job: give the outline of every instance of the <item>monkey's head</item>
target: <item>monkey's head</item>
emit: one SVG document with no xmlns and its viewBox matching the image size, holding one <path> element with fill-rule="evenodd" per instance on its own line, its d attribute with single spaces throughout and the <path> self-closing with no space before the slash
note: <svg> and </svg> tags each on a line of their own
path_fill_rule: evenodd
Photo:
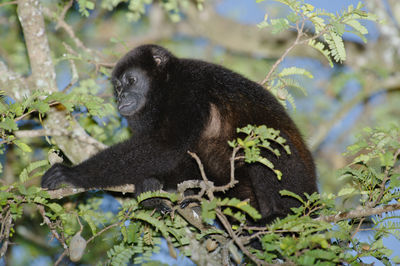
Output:
<svg viewBox="0 0 400 266">
<path fill-rule="evenodd" d="M 162 98 L 162 90 L 168 78 L 169 66 L 176 59 L 170 52 L 160 46 L 152 45 L 144 45 L 136 48 L 127 53 L 116 65 L 112 74 L 112 81 L 114 88 L 114 92 L 117 102 L 119 111 L 123 116 L 128 117 L 133 115 L 143 109 L 151 97 Z M 153 99 L 149 102 L 155 102 Z"/>
</svg>

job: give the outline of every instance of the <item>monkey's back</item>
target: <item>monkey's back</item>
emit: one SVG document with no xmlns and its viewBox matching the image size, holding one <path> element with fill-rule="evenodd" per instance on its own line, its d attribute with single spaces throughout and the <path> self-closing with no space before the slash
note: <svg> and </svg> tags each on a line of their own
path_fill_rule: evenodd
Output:
<svg viewBox="0 0 400 266">
<path fill-rule="evenodd" d="M 284 108 L 271 93 L 258 84 L 236 73 L 221 66 L 197 60 L 180 59 L 181 66 L 176 70 L 183 83 L 182 88 L 191 100 L 200 102 L 198 114 L 208 113 L 208 118 L 203 121 L 203 130 L 199 140 L 197 150 L 200 154 L 206 169 L 216 183 L 223 184 L 229 180 L 229 160 L 232 150 L 226 142 L 238 137 L 235 129 L 249 125 L 265 125 L 280 131 L 280 135 L 287 140 L 291 154 L 287 154 L 279 144 L 272 143 L 272 147 L 280 150 L 281 156 L 277 157 L 269 151 L 265 150 L 261 154 L 270 160 L 276 168 L 282 172 L 282 181 L 278 180 L 274 172 L 259 163 L 250 164 L 238 163 L 236 171 L 236 177 L 240 184 L 230 191 L 230 195 L 242 198 L 250 198 L 253 205 L 257 205 L 263 216 L 269 217 L 264 221 L 269 221 L 277 216 L 283 216 L 288 213 L 290 208 L 299 204 L 294 199 L 288 198 L 280 199 L 279 190 L 286 189 L 302 195 L 305 191 L 310 194 L 317 191 L 315 168 L 313 159 L 303 140 L 298 128 L 289 116 Z"/>
</svg>

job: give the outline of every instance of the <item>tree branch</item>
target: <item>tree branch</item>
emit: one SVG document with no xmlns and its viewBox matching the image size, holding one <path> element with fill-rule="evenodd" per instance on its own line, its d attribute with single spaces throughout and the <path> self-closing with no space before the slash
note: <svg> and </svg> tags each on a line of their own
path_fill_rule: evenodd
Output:
<svg viewBox="0 0 400 266">
<path fill-rule="evenodd" d="M 0 61 L 0 86 L 1 90 L 5 91 L 6 95 L 10 96 L 14 99 L 18 101 L 19 101 L 23 100 L 24 96 L 28 96 L 30 93 L 29 84 L 28 86 L 28 81 L 25 79 L 20 75 L 12 71 L 10 71 L 4 62 Z"/>
<path fill-rule="evenodd" d="M 35 85 L 31 89 L 44 89 L 51 92 L 57 91 L 55 79 L 55 71 L 50 54 L 50 50 L 46 34 L 44 20 L 42 13 L 42 8 L 39 1 L 35 0 L 19 0 L 18 5 L 18 16 L 22 26 L 26 43 L 31 66 L 32 73 L 31 77 Z M 54 136 L 53 138 L 58 145 L 72 162 L 76 164 L 86 159 L 95 154 L 100 150 L 98 145 L 88 144 L 82 145 L 78 139 L 74 139 L 64 136 Z M 48 113 L 47 119 L 44 122 L 44 128 L 48 130 L 52 130 L 56 131 L 60 128 L 71 128 L 72 136 L 83 136 L 87 139 L 91 139 L 84 130 L 74 119 L 67 119 L 69 113 L 65 111 L 58 111 L 53 107 Z M 93 138 L 93 143 L 98 143 Z"/>
<path fill-rule="evenodd" d="M 59 137 L 63 137 L 68 136 L 72 142 L 74 140 L 88 144 L 93 145 L 99 149 L 104 149 L 108 146 L 104 144 L 91 137 L 90 138 L 87 134 L 81 135 L 74 135 L 73 132 L 63 128 L 52 128 L 50 129 L 28 130 L 21 130 L 14 132 L 15 136 L 18 138 L 30 138 L 46 136 Z"/>
<path fill-rule="evenodd" d="M 33 0 L 18 0 L 18 7 L 17 11 L 19 20 L 21 24 L 27 48 L 32 74 L 32 78 L 35 83 L 36 87 L 42 89 L 50 91 L 56 91 L 57 89 L 55 80 L 56 76 L 52 60 L 50 54 L 50 49 L 45 29 L 45 25 L 42 13 L 42 8 L 39 1 Z"/>
<path fill-rule="evenodd" d="M 315 219 L 317 221 L 331 222 L 335 222 L 335 223 L 342 220 L 359 218 L 366 217 L 374 215 L 378 215 L 383 213 L 397 211 L 395 210 L 400 210 L 400 203 L 396 203 L 398 204 L 385 205 L 372 208 L 366 207 L 361 207 L 357 209 L 345 212 L 341 212 L 335 215 L 327 216 L 321 216 Z"/>
<path fill-rule="evenodd" d="M 10 210 L 7 210 L 5 216 L 6 217 L 1 217 L 1 222 L 0 241 L 1 245 L 0 254 L 0 258 L 4 256 L 8 248 L 10 232 L 12 227 L 13 227 L 13 222 Z"/>
<path fill-rule="evenodd" d="M 63 11 L 61 15 L 58 16 L 55 12 L 52 11 L 45 7 L 43 9 L 44 14 L 53 20 L 57 22 L 56 29 L 60 28 L 61 26 L 62 30 L 63 28 L 73 41 L 77 47 L 88 53 L 93 54 L 93 51 L 85 46 L 81 40 L 76 36 L 74 31 L 71 26 L 67 24 L 64 20 L 65 14 L 67 12 L 73 1 L 70 1 L 66 6 Z"/>
<path fill-rule="evenodd" d="M 127 185 L 116 186 L 104 188 L 88 188 L 90 189 L 78 188 L 68 187 L 62 188 L 55 190 L 49 190 L 47 191 L 51 198 L 56 199 L 60 199 L 64 197 L 92 190 L 103 190 L 107 191 L 120 192 L 124 194 L 127 193 L 134 193 L 136 187 L 132 184 L 125 184 Z"/>
</svg>

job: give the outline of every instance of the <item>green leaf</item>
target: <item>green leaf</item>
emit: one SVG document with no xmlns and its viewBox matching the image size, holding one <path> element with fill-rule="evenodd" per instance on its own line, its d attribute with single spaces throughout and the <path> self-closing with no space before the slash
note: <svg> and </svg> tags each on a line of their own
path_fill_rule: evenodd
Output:
<svg viewBox="0 0 400 266">
<path fill-rule="evenodd" d="M 63 207 L 57 203 L 51 203 L 47 205 L 51 210 L 57 214 L 59 214 L 63 212 Z"/>
<path fill-rule="evenodd" d="M 290 26 L 290 25 L 289 21 L 285 18 L 280 18 L 278 19 L 271 19 L 271 24 L 273 28 L 272 31 L 273 34 L 276 34 L 281 32 L 289 28 Z"/>
<path fill-rule="evenodd" d="M 38 197 L 35 197 L 33 201 L 36 203 L 42 204 L 43 205 L 48 203 L 46 202 L 48 202 L 46 198 L 41 197 L 37 196 Z"/>
<path fill-rule="evenodd" d="M 335 60 L 337 62 L 341 62 L 345 60 L 346 60 L 346 52 L 344 46 L 343 38 L 336 33 L 332 31 L 328 33 L 330 34 L 325 34 L 324 37 L 327 42 L 330 49 L 331 54 Z"/>
<path fill-rule="evenodd" d="M 372 158 L 367 154 L 362 154 L 353 159 L 354 162 L 363 162 L 365 164 Z"/>
<path fill-rule="evenodd" d="M 144 212 L 137 212 L 139 213 L 135 213 L 134 218 L 137 219 L 142 220 L 150 224 L 160 231 L 163 236 L 167 237 L 168 235 L 168 231 L 169 231 L 165 224 L 161 221 L 151 216 L 150 213 Z"/>
<path fill-rule="evenodd" d="M 400 264 L 400 257 L 398 256 L 396 256 L 392 258 L 392 261 L 397 264 Z"/>
<path fill-rule="evenodd" d="M 266 158 L 262 157 L 260 157 L 256 160 L 259 162 L 268 167 L 272 169 L 274 169 L 274 166 L 272 162 Z"/>
<path fill-rule="evenodd" d="M 349 20 L 345 21 L 345 25 L 346 24 L 350 26 L 355 30 L 361 34 L 364 35 L 368 34 L 368 32 L 367 28 L 360 24 L 360 22 L 354 19 L 355 20 Z"/>
<path fill-rule="evenodd" d="M 28 153 L 32 152 L 32 149 L 25 143 L 20 140 L 14 140 L 13 143 L 18 146 L 21 150 Z"/>
<path fill-rule="evenodd" d="M 338 193 L 339 198 L 341 196 L 351 195 L 356 192 L 359 192 L 355 189 L 357 188 L 351 187 L 347 187 L 340 189 L 340 191 Z"/>
<path fill-rule="evenodd" d="M 0 123 L 0 128 L 2 128 L 10 132 L 16 130 L 18 130 L 18 127 L 16 122 L 12 119 L 8 117 L 5 117 L 3 121 L 1 122 Z"/>
<path fill-rule="evenodd" d="M 254 219 L 256 220 L 261 218 L 261 216 L 257 210 L 250 205 L 248 201 L 242 201 L 238 199 L 234 198 L 228 199 L 230 198 L 226 198 L 221 201 L 222 200 L 218 199 L 218 205 L 221 206 L 227 206 L 234 207 L 245 212 L 246 213 Z"/>
<path fill-rule="evenodd" d="M 9 107 L 9 111 L 13 113 L 17 116 L 21 116 L 23 113 L 24 109 L 22 105 L 23 104 L 21 104 L 17 102 L 16 103 L 10 104 Z"/>
<path fill-rule="evenodd" d="M 49 164 L 47 160 L 39 160 L 41 161 L 36 161 L 29 164 L 21 173 L 19 177 L 20 181 L 21 182 L 23 183 L 29 180 L 29 174 L 34 170 L 41 167 L 46 166 Z"/>
<path fill-rule="evenodd" d="M 225 233 L 225 231 L 215 228 L 211 228 L 209 229 L 208 229 L 196 235 L 196 239 L 199 240 L 206 236 L 211 235 L 217 234 L 222 235 L 226 234 Z"/>
<path fill-rule="evenodd" d="M 314 40 L 310 40 L 308 43 L 309 46 L 315 49 L 321 53 L 328 61 L 331 67 L 333 67 L 333 63 L 330 56 L 331 52 L 325 48 L 324 44 L 318 41 Z"/>
<path fill-rule="evenodd" d="M 316 16 L 312 17 L 311 16 L 310 20 L 313 24 L 315 28 L 315 32 L 318 34 L 320 32 L 325 29 L 326 26 L 325 21 L 323 18 Z"/>
<path fill-rule="evenodd" d="M 345 25 L 342 23 L 336 22 L 332 22 L 332 27 L 333 25 L 334 29 L 338 36 L 342 36 L 344 34 L 345 30 Z"/>
<path fill-rule="evenodd" d="M 379 155 L 380 161 L 382 166 L 390 167 L 394 166 L 395 160 L 394 155 L 392 151 L 387 151 L 384 153 Z"/>
<path fill-rule="evenodd" d="M 314 78 L 312 74 L 310 72 L 303 68 L 294 67 L 290 67 L 288 68 L 284 68 L 279 74 L 280 77 L 283 77 L 291 75 L 301 75 L 305 76 L 309 78 Z"/>
<path fill-rule="evenodd" d="M 215 219 L 216 218 L 215 209 L 217 205 L 217 200 L 215 199 L 211 200 L 213 201 L 208 201 L 204 199 L 201 202 L 202 214 L 201 216 L 204 222 L 211 224 Z"/>
<path fill-rule="evenodd" d="M 108 251 L 107 252 L 107 256 L 110 258 L 112 266 L 123 265 L 128 265 L 132 257 L 135 253 L 134 249 L 133 249 L 129 246 L 125 246 L 124 243 L 120 243 L 119 245 L 112 246 L 114 247 Z M 138 250 L 141 251 L 143 250 Z M 138 252 L 141 253 L 143 252 Z"/>
<path fill-rule="evenodd" d="M 302 203 L 305 204 L 305 202 L 302 197 L 301 197 L 295 193 L 292 192 L 287 190 L 283 190 L 279 191 L 280 195 L 285 196 L 289 196 L 295 198 Z"/>
<path fill-rule="evenodd" d="M 8 112 L 9 107 L 5 102 L 4 104 L 1 100 L 2 100 L 2 97 L 0 97 L 0 112 L 2 114 L 4 114 Z"/>
<path fill-rule="evenodd" d="M 278 180 L 281 180 L 282 179 L 282 175 L 283 175 L 281 171 L 279 170 L 273 169 L 275 170 L 273 170 L 276 175 Z"/>
<path fill-rule="evenodd" d="M 168 199 L 172 202 L 176 202 L 178 199 L 178 195 L 173 193 L 169 193 L 158 191 L 146 191 L 148 192 L 141 193 L 137 198 L 138 202 L 140 203 L 145 200 L 153 198 L 164 198 Z"/>
<path fill-rule="evenodd" d="M 87 211 L 80 216 L 88 223 L 88 224 L 91 230 L 93 235 L 95 235 L 97 232 L 97 227 L 95 221 L 95 217 L 92 216 L 95 216 L 91 214 L 93 214 L 93 211 L 91 210 L 89 211 Z"/>
<path fill-rule="evenodd" d="M 95 4 L 93 2 L 87 1 L 86 4 L 86 8 L 92 10 L 95 8 Z"/>
<path fill-rule="evenodd" d="M 35 102 L 31 105 L 30 110 L 36 110 L 41 113 L 45 113 L 49 111 L 50 109 L 49 105 L 48 104 L 44 102 L 37 101 Z"/>
</svg>

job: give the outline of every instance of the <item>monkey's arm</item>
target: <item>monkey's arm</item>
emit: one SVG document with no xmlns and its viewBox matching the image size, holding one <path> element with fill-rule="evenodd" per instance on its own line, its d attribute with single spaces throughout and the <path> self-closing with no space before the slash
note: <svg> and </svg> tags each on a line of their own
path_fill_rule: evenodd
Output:
<svg viewBox="0 0 400 266">
<path fill-rule="evenodd" d="M 50 189 L 57 189 L 63 184 L 71 185 L 75 187 L 92 188 L 103 188 L 127 184 L 135 184 L 135 190 L 139 193 L 149 190 L 161 189 L 161 183 L 154 177 L 163 176 L 175 168 L 180 162 L 186 154 L 185 147 L 176 148 L 171 147 L 164 143 L 158 143 L 151 139 L 132 139 L 125 142 L 117 144 L 103 151 L 74 167 L 70 167 L 60 164 L 53 165 L 44 175 L 41 183 L 42 187 Z"/>
</svg>

